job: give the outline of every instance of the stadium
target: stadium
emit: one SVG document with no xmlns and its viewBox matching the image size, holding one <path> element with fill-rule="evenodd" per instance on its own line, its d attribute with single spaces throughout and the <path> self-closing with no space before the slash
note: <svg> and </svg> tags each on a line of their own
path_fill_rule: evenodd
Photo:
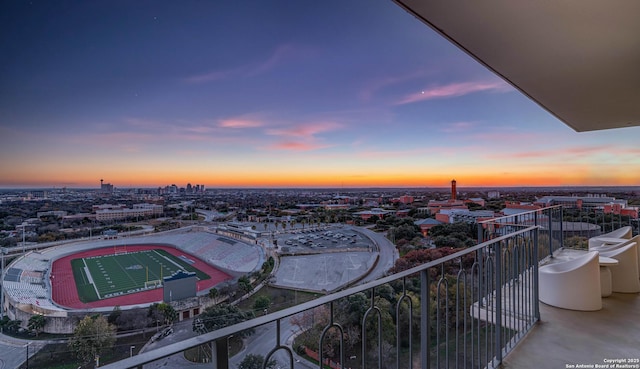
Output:
<svg viewBox="0 0 640 369">
<path fill-rule="evenodd" d="M 163 282 L 183 275 L 195 277 L 195 296 L 206 295 L 211 287 L 261 268 L 265 258 L 264 252 L 259 246 L 212 232 L 200 226 L 177 231 L 134 238 L 81 241 L 29 252 L 6 265 L 2 278 L 2 308 L 11 320 L 21 320 L 24 328 L 32 315 L 39 314 L 48 317 L 43 331 L 51 333 L 72 333 L 77 322 L 89 313 L 108 313 L 117 306 L 121 309 L 145 308 L 154 303 L 168 301 L 166 296 L 180 298 L 182 290 L 164 291 Z M 179 313 L 180 320 L 198 315 L 201 307 L 199 303 L 174 306 Z"/>
</svg>

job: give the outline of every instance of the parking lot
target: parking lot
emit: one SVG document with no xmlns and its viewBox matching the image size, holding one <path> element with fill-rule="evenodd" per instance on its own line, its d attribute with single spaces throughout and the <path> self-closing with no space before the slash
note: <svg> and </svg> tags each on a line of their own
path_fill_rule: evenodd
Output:
<svg viewBox="0 0 640 369">
<path fill-rule="evenodd" d="M 278 234 L 277 239 L 278 244 L 281 253 L 287 254 L 292 253 L 321 253 L 325 250 L 352 250 L 357 249 L 369 251 L 374 246 L 372 241 L 359 232 L 349 227 L 323 227 L 316 229 L 297 229 L 291 230 L 283 234 Z"/>
<path fill-rule="evenodd" d="M 371 239 L 351 227 L 339 226 L 321 227 L 317 229 L 294 229 L 277 235 L 278 251 L 281 255 L 279 267 L 275 275 L 274 286 L 318 292 L 330 292 L 344 287 L 367 274 L 374 265 L 378 257 L 377 249 Z"/>
</svg>

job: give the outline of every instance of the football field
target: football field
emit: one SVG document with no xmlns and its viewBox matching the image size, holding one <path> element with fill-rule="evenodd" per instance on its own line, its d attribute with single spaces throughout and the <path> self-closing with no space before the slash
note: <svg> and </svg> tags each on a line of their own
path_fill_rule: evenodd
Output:
<svg viewBox="0 0 640 369">
<path fill-rule="evenodd" d="M 82 302 L 91 302 L 106 298 L 139 292 L 159 287 L 163 277 L 167 277 L 178 271 L 195 272 L 198 280 L 205 280 L 211 277 L 207 274 L 190 265 L 193 261 L 185 257 L 177 257 L 161 249 L 155 249 L 139 251 L 114 253 L 112 254 L 73 259 L 71 263 L 79 297 Z"/>
</svg>

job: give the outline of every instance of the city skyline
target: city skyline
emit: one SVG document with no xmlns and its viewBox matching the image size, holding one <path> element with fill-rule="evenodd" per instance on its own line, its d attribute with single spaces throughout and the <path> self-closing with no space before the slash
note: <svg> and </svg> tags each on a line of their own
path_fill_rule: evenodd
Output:
<svg viewBox="0 0 640 369">
<path fill-rule="evenodd" d="M 283 1 L 238 3 L 227 1 L 211 3 L 130 2 L 84 3 L 13 2 L 0 5 L 0 127 L 0 187 L 95 187 L 101 177 L 118 187 L 156 187 L 189 182 L 210 188 L 231 187 L 312 188 L 393 187 L 446 187 L 453 177 L 464 187 L 501 186 L 634 186 L 640 183 L 640 158 L 637 142 L 640 127 L 576 133 L 389 0 L 297 4 Z"/>
</svg>

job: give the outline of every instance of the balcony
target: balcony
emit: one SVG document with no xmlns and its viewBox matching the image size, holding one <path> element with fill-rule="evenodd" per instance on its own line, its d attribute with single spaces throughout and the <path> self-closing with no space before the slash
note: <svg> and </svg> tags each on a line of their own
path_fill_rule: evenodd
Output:
<svg viewBox="0 0 640 369">
<path fill-rule="evenodd" d="M 484 243 L 384 278 L 323 297 L 300 305 L 198 336 L 109 365 L 104 368 L 166 367 L 168 358 L 191 348 L 205 347 L 212 362 L 195 365 L 199 367 L 226 368 L 236 367 L 242 357 L 256 348 L 251 347 L 232 358 L 228 357 L 228 338 L 251 329 L 271 337 L 266 347 L 257 353 L 283 368 L 320 367 L 305 360 L 292 344 L 291 333 L 315 329 L 313 339 L 317 357 L 337 368 L 395 368 L 410 367 L 433 368 L 490 368 L 501 367 L 524 368 L 535 367 L 564 368 L 571 364 L 614 364 L 606 360 L 625 359 L 627 364 L 638 365 L 637 345 L 640 340 L 640 320 L 634 318 L 640 310 L 640 297 L 636 294 L 615 294 L 603 300 L 603 309 L 596 312 L 580 312 L 554 308 L 538 302 L 538 264 L 550 258 L 550 252 L 562 248 L 568 236 L 574 237 L 578 229 L 574 223 L 568 231 L 562 206 L 558 206 L 484 222 L 479 229 L 479 237 Z M 617 226 L 609 218 L 598 229 Z M 594 232 L 594 226 L 585 226 L 585 232 Z M 313 316 L 313 324 L 306 318 Z"/>
</svg>

